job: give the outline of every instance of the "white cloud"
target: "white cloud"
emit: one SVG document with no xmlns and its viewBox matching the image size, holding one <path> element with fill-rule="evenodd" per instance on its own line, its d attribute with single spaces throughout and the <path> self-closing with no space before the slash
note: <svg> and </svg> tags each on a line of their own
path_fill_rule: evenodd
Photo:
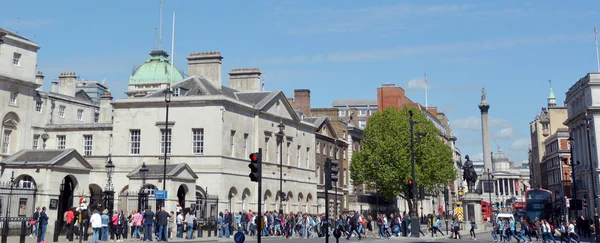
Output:
<svg viewBox="0 0 600 243">
<path fill-rule="evenodd" d="M 451 124 L 453 128 L 461 129 L 474 130 L 480 130 L 481 128 L 481 118 L 476 116 L 471 116 L 465 119 L 459 119 L 451 122 Z M 492 118 L 490 117 L 488 120 L 489 129 L 490 128 L 498 127 L 503 128 L 510 128 L 511 124 L 508 120 Z"/>
<path fill-rule="evenodd" d="M 513 142 L 510 146 L 511 151 L 512 150 L 521 151 L 528 151 L 528 150 L 530 146 L 530 138 L 524 137 L 526 138 L 521 138 L 514 141 Z"/>
<path fill-rule="evenodd" d="M 511 127 L 505 127 L 507 128 L 503 128 L 498 131 L 494 133 L 494 138 L 512 138 L 516 135 Z"/>
<path fill-rule="evenodd" d="M 410 89 L 425 89 L 427 85 L 426 84 L 425 80 L 422 78 L 418 79 L 412 79 L 407 82 L 407 87 Z"/>
</svg>

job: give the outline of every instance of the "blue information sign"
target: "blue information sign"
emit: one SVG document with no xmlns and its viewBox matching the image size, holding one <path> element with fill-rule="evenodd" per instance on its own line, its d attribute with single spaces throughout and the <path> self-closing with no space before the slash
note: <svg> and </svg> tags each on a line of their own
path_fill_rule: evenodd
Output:
<svg viewBox="0 0 600 243">
<path fill-rule="evenodd" d="M 245 240 L 245 235 L 241 232 L 237 232 L 234 236 L 234 241 L 237 243 L 243 243 Z"/>
<path fill-rule="evenodd" d="M 167 199 L 168 191 L 164 190 L 154 190 L 154 197 L 157 199 Z"/>
</svg>

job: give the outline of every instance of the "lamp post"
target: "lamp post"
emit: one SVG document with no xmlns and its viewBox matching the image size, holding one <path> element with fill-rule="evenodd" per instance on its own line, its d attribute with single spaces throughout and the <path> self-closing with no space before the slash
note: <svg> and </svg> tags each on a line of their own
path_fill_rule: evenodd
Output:
<svg viewBox="0 0 600 243">
<path fill-rule="evenodd" d="M 8 201 L 7 205 L 6 214 L 2 231 L 1 242 L 3 243 L 7 243 L 8 236 L 9 230 L 9 221 L 11 205 L 13 189 L 14 185 L 14 171 L 12 171 L 10 181 L 10 189 L 8 197 Z"/>
<path fill-rule="evenodd" d="M 413 111 L 409 110 L 410 137 L 411 163 L 411 177 L 413 182 L 410 189 L 412 191 L 412 195 L 416 195 L 416 187 L 414 182 L 415 180 L 415 163 L 414 140 L 414 126 L 417 122 L 413 121 Z M 420 226 L 418 219 L 418 214 L 416 200 L 412 204 L 413 208 L 409 211 L 411 218 L 411 229 L 412 227 L 411 234 L 413 238 L 419 238 L 420 230 L 416 230 L 420 228 Z"/>
<path fill-rule="evenodd" d="M 166 109 L 165 124 L 164 139 L 163 144 L 164 150 L 163 173 L 163 190 L 165 194 L 166 192 L 166 182 L 167 162 L 167 157 L 169 153 L 170 155 L 170 141 L 171 133 L 169 129 L 169 104 L 171 101 L 171 97 L 173 92 L 169 86 L 164 92 L 165 98 Z M 165 207 L 165 200 L 167 199 L 160 199 L 161 204 L 160 202 L 161 207 Z"/>
<path fill-rule="evenodd" d="M 592 191 L 594 210 L 594 225 L 598 225 L 599 221 L 598 214 L 597 199 L 596 182 L 595 176 L 596 172 L 596 168 L 593 167 L 591 147 L 590 134 L 590 128 L 589 124 L 591 119 L 592 118 L 588 117 L 588 113 L 587 110 L 584 114 L 584 118 L 586 126 L 586 136 L 588 148 L 588 156 L 590 165 L 591 173 L 591 177 Z M 600 230 L 596 230 L 596 242 L 599 243 L 600 241 Z"/>
<path fill-rule="evenodd" d="M 104 192 L 104 208 L 109 210 L 109 214 L 112 214 L 114 199 L 114 188 L 112 182 L 112 177 L 114 170 L 115 166 L 112 161 L 111 155 L 109 153 L 109 157 L 108 161 L 105 166 L 107 177 L 107 181 Z"/>
<path fill-rule="evenodd" d="M 572 191 L 572 196 L 571 194 L 572 199 L 578 200 L 577 199 L 577 189 L 576 184 L 574 167 L 575 163 L 573 160 L 573 146 L 574 148 L 572 133 L 571 131 L 568 140 L 567 138 L 570 149 L 570 156 L 569 161 L 570 161 L 569 165 L 571 166 L 571 170 L 572 184 L 571 183 Z"/>
<path fill-rule="evenodd" d="M 282 215 L 283 213 L 283 198 L 285 194 L 282 189 L 283 179 L 282 175 L 283 175 L 282 171 L 283 165 L 283 157 L 282 155 L 283 141 L 285 126 L 282 120 L 280 120 L 280 122 L 278 126 L 277 127 L 279 128 L 279 132 L 277 134 L 276 139 L 279 144 L 279 148 L 280 150 L 279 154 L 280 166 L 280 183 L 279 187 L 280 191 L 279 200 L 279 214 Z"/>
<path fill-rule="evenodd" d="M 139 200 L 138 204 L 139 206 L 139 210 L 143 210 L 147 207 L 148 201 L 147 194 L 145 190 L 145 186 L 148 172 L 148 169 L 144 161 L 142 165 L 142 166 L 139 170 L 142 179 L 142 183 L 140 191 L 138 196 Z"/>
</svg>

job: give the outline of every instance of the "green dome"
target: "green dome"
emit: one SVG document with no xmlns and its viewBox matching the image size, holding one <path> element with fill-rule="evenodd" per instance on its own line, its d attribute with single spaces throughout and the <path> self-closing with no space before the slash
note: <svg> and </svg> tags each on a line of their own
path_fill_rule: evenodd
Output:
<svg viewBox="0 0 600 243">
<path fill-rule="evenodd" d="M 172 79 L 174 84 L 184 79 L 183 74 L 175 67 L 171 64 L 168 58 L 168 54 L 164 51 L 160 50 L 155 50 L 150 53 L 150 58 L 143 64 L 135 69 L 130 77 L 129 84 L 134 84 L 171 83 L 171 66 L 173 71 L 173 75 Z"/>
</svg>

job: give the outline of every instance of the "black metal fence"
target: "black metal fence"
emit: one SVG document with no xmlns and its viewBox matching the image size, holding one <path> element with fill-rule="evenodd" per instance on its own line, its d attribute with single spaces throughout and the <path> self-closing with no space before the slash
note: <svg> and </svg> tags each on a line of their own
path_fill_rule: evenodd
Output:
<svg viewBox="0 0 600 243">
<path fill-rule="evenodd" d="M 0 185 L 0 233 L 4 230 L 5 223 L 8 222 L 9 235 L 19 235 L 21 232 L 21 226 L 22 222 L 26 222 L 27 227 L 35 211 L 35 207 L 37 192 L 37 190 L 34 185 L 25 183 L 16 183 L 11 186 L 11 182 L 2 182 Z"/>
</svg>

